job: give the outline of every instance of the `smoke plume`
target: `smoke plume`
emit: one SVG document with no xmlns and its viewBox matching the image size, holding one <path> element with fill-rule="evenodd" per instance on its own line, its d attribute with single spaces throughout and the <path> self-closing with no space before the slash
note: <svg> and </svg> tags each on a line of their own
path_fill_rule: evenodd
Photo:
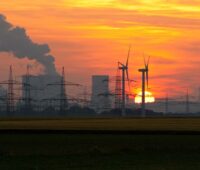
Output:
<svg viewBox="0 0 200 170">
<path fill-rule="evenodd" d="M 0 52 L 9 52 L 11 53 L 18 58 L 27 58 L 31 60 L 35 60 L 39 63 L 43 65 L 45 69 L 45 74 L 53 75 L 57 74 L 54 62 L 55 60 L 53 56 L 48 53 L 50 53 L 50 49 L 48 45 L 46 44 L 38 44 L 32 41 L 28 35 L 27 36 L 26 31 L 24 28 L 18 27 L 13 26 L 12 24 L 6 21 L 6 17 L 0 14 Z"/>
</svg>

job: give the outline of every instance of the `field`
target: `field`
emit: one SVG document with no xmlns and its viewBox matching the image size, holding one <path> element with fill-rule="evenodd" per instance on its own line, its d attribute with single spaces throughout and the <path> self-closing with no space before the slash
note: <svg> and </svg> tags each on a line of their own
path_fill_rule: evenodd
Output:
<svg viewBox="0 0 200 170">
<path fill-rule="evenodd" d="M 95 170 L 148 170 L 193 170 L 200 169 L 200 119 L 191 118 L 187 119 L 183 118 L 171 118 L 165 119 L 161 118 L 135 119 L 83 119 L 45 120 L 39 119 L 31 120 L 27 119 L 15 120 L 0 120 L 0 169 L 3 170 Z"/>
<path fill-rule="evenodd" d="M 27 130 L 25 129 L 32 130 L 73 130 L 82 131 L 86 130 L 93 131 L 100 131 L 98 130 L 105 131 L 177 131 L 200 132 L 200 118 L 144 118 L 88 118 L 84 118 L 80 119 L 76 118 L 69 119 L 14 119 L 10 120 L 2 119 L 0 121 L 0 129 L 2 130 L 11 129 L 18 130 L 16 129 Z"/>
</svg>

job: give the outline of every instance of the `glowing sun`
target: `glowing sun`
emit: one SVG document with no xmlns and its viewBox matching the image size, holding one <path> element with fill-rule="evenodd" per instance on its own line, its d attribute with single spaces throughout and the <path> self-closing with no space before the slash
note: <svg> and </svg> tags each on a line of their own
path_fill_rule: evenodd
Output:
<svg viewBox="0 0 200 170">
<path fill-rule="evenodd" d="M 145 91 L 145 103 L 154 103 L 155 102 L 155 98 L 152 94 L 151 92 L 147 91 Z M 135 99 L 135 103 L 139 103 L 137 104 L 142 103 L 142 92 L 140 92 L 136 95 Z"/>
</svg>

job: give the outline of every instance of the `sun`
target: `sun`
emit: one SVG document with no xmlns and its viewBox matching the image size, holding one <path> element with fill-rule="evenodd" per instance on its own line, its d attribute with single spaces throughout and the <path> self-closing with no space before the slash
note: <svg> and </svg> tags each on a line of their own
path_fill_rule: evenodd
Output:
<svg viewBox="0 0 200 170">
<path fill-rule="evenodd" d="M 145 91 L 145 103 L 154 103 L 155 102 L 155 98 L 151 92 L 147 91 Z M 140 92 L 136 95 L 135 99 L 135 103 L 139 104 L 142 103 L 142 92 Z"/>
</svg>

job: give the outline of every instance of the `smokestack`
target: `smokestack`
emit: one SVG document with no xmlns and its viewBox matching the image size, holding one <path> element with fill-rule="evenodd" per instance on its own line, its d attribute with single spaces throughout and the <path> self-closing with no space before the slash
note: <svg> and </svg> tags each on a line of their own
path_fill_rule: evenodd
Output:
<svg viewBox="0 0 200 170">
<path fill-rule="evenodd" d="M 0 52 L 7 52 L 12 53 L 15 57 L 20 58 L 27 58 L 31 60 L 34 60 L 43 65 L 45 70 L 45 74 L 52 75 L 57 75 L 57 74 L 54 61 L 55 61 L 54 57 L 50 54 L 50 49 L 48 45 L 46 44 L 40 44 L 33 42 L 30 38 L 26 33 L 26 30 L 23 28 L 14 26 L 10 23 L 6 21 L 6 17 L 0 14 Z"/>
</svg>

